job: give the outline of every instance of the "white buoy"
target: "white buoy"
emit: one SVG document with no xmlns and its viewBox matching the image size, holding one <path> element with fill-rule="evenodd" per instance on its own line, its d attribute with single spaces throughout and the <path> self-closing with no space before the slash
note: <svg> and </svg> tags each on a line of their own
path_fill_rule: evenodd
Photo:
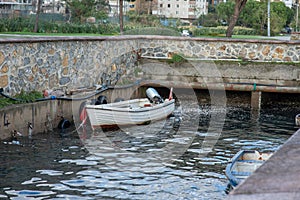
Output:
<svg viewBox="0 0 300 200">
<path fill-rule="evenodd" d="M 31 138 L 32 136 L 33 127 L 31 122 L 29 122 L 28 125 L 28 137 Z"/>
<path fill-rule="evenodd" d="M 297 114 L 295 118 L 295 124 L 296 126 L 300 126 L 300 114 Z"/>
</svg>

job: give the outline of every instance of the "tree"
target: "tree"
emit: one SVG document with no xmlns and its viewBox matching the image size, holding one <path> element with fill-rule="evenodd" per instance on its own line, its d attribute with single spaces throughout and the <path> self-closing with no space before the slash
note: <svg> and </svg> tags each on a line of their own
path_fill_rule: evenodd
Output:
<svg viewBox="0 0 300 200">
<path fill-rule="evenodd" d="M 119 17 L 120 31 L 121 36 L 123 33 L 123 0 L 119 0 Z"/>
<path fill-rule="evenodd" d="M 35 22 L 34 31 L 36 34 L 38 31 L 39 17 L 41 9 L 42 1 L 43 0 L 38 0 L 37 7 L 38 5 L 37 10 Z"/>
<path fill-rule="evenodd" d="M 265 26 L 267 22 L 267 6 L 266 2 L 260 2 L 253 0 L 249 0 L 243 10 L 240 14 L 239 19 L 241 25 L 246 27 L 253 28 L 260 31 L 262 35 L 263 31 L 264 33 Z"/>
<path fill-rule="evenodd" d="M 234 7 L 234 3 L 233 1 L 230 1 L 226 2 L 222 2 L 218 4 L 216 8 L 218 16 L 220 20 L 224 20 L 228 23 L 229 22 L 232 15 L 233 15 Z"/>
<path fill-rule="evenodd" d="M 287 25 L 292 21 L 293 17 L 293 11 L 282 2 L 272 2 L 271 5 L 271 12 L 276 13 L 281 19 L 281 21 L 285 24 L 283 25 Z"/>
<path fill-rule="evenodd" d="M 87 17 L 92 17 L 92 16 L 98 19 L 107 17 L 107 15 L 109 11 L 109 5 L 106 0 L 67 0 L 67 3 L 71 13 L 72 18 L 70 19 L 74 22 L 80 22 L 84 21 Z"/>
<path fill-rule="evenodd" d="M 247 2 L 247 0 L 235 0 L 235 2 L 234 13 L 230 19 L 230 20 L 226 33 L 226 37 L 232 37 L 234 26 L 235 26 L 241 12 L 245 6 Z"/>
<path fill-rule="evenodd" d="M 240 25 L 245 27 L 252 28 L 257 27 L 256 24 L 259 23 L 261 17 L 259 14 L 259 10 L 265 10 L 265 6 L 260 3 L 259 1 L 253 0 L 248 0 L 248 1 L 242 12 L 240 14 L 239 19 Z"/>
<path fill-rule="evenodd" d="M 267 18 L 268 20 L 267 11 L 267 1 L 261 2 L 253 1 L 255 0 L 250 0 L 245 7 L 242 12 L 240 16 L 242 22 L 252 26 L 250 27 L 255 29 L 260 30 L 261 34 L 266 34 Z M 271 2 L 270 23 L 271 34 L 272 33 L 279 33 L 283 27 L 290 24 L 291 20 L 293 17 L 293 13 L 292 9 L 288 8 L 283 2 Z"/>
<path fill-rule="evenodd" d="M 239 25 L 245 27 L 252 28 L 258 30 L 262 35 L 266 34 L 267 20 L 268 19 L 267 12 L 267 6 L 268 0 L 260 1 L 252 0 L 248 0 L 242 11 L 240 13 L 237 21 L 235 25 Z M 285 6 L 284 2 L 271 2 L 271 15 L 270 20 L 271 26 L 271 33 L 279 33 L 283 27 L 289 25 L 293 18 L 293 10 Z M 224 19 L 230 21 L 234 13 L 235 6 L 236 4 L 232 1 L 228 1 L 225 3 L 220 3 L 217 7 L 217 12 L 220 19 Z"/>
</svg>

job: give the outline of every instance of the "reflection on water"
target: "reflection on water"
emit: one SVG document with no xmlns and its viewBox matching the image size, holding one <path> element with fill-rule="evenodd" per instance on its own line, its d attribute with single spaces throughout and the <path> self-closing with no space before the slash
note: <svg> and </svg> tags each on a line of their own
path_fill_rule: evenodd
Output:
<svg viewBox="0 0 300 200">
<path fill-rule="evenodd" d="M 1 142 L 0 147 L 1 154 L 0 159 L 0 183 L 1 187 L 0 198 L 19 199 L 77 199 L 223 199 L 227 196 L 225 191 L 228 183 L 224 171 L 228 161 L 234 154 L 242 148 L 247 149 L 255 149 L 261 151 L 274 151 L 290 137 L 296 130 L 293 123 L 293 118 L 298 111 L 293 108 L 270 109 L 261 111 L 258 118 L 254 118 L 249 109 L 232 107 L 226 109 L 226 119 L 221 136 L 217 135 L 218 139 L 209 153 L 203 155 L 203 141 L 210 142 L 209 138 L 218 134 L 209 131 L 211 112 L 220 112 L 205 106 L 201 106 L 196 109 L 186 109 L 182 114 L 181 118 L 175 120 L 181 120 L 181 128 L 173 127 L 174 117 L 166 121 L 156 122 L 146 126 L 140 126 L 113 131 L 89 133 L 87 139 L 81 140 L 75 135 L 60 137 L 58 133 L 43 134 L 35 135 L 33 139 L 21 138 L 22 145 L 11 145 Z M 194 131 L 195 118 L 199 119 L 199 127 Z"/>
</svg>

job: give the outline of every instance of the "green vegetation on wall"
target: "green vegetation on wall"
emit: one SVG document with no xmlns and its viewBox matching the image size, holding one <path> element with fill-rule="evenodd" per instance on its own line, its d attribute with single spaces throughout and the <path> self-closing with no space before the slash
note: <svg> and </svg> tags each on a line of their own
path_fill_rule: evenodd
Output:
<svg viewBox="0 0 300 200">
<path fill-rule="evenodd" d="M 13 98 L 14 98 L 18 100 L 13 100 L 5 97 L 1 97 L 0 95 L 0 108 L 4 107 L 9 105 L 22 103 L 29 102 L 34 102 L 35 100 L 43 98 L 43 94 L 41 92 L 35 91 L 27 92 L 21 91 L 20 94 L 14 96 Z"/>
</svg>

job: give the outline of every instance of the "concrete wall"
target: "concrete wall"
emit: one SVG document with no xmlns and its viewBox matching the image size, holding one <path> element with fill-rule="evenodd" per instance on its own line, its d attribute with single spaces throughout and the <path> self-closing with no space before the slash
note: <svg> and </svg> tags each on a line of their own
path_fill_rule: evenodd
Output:
<svg viewBox="0 0 300 200">
<path fill-rule="evenodd" d="M 74 130 L 81 122 L 79 118 L 80 108 L 81 103 L 85 101 L 89 101 L 91 99 L 96 99 L 100 95 L 106 96 L 108 101 L 111 102 L 118 98 L 129 99 L 137 97 L 139 95 L 137 85 L 129 85 L 126 87 L 121 87 L 107 90 L 100 94 L 95 95 L 88 99 L 84 99 L 80 100 L 80 98 L 85 97 L 91 95 L 89 93 L 81 94 L 76 97 L 78 100 L 71 101 L 67 100 L 51 100 L 32 103 L 24 104 L 17 104 L 6 107 L 0 110 L 0 139 L 5 139 L 10 137 L 13 130 L 20 132 L 24 136 L 28 136 L 29 131 L 28 127 L 28 123 L 31 123 L 33 127 L 33 134 L 45 132 L 50 132 L 56 129 L 61 119 L 61 116 L 75 124 Z"/>
<path fill-rule="evenodd" d="M 15 130 L 19 132 L 24 136 L 27 136 L 29 132 L 28 123 L 32 123 L 33 127 L 33 134 L 43 132 L 47 132 L 53 130 L 53 128 L 56 128 L 60 120 L 60 116 L 64 116 L 68 119 L 71 119 L 72 113 L 70 112 L 71 108 L 70 102 L 62 101 L 45 101 L 43 102 L 15 105 L 7 107 L 1 109 L 0 116 L 1 120 L 0 127 L 0 139 L 4 139 L 10 137 L 11 133 Z"/>
<path fill-rule="evenodd" d="M 171 63 L 167 60 L 142 59 L 140 62 L 139 68 L 143 75 L 143 79 L 158 83 L 159 81 L 163 84 L 168 84 L 165 82 L 170 82 L 180 87 L 207 88 L 209 84 L 211 88 L 219 84 L 251 85 L 255 84 L 276 87 L 283 87 L 298 88 L 298 94 L 300 91 L 300 67 L 292 63 L 280 63 L 276 64 L 267 62 L 264 63 L 250 62 L 245 63 L 236 61 L 234 62 L 207 61 L 195 60 L 189 60 L 177 63 Z M 242 90 L 240 86 L 240 90 Z"/>
</svg>

